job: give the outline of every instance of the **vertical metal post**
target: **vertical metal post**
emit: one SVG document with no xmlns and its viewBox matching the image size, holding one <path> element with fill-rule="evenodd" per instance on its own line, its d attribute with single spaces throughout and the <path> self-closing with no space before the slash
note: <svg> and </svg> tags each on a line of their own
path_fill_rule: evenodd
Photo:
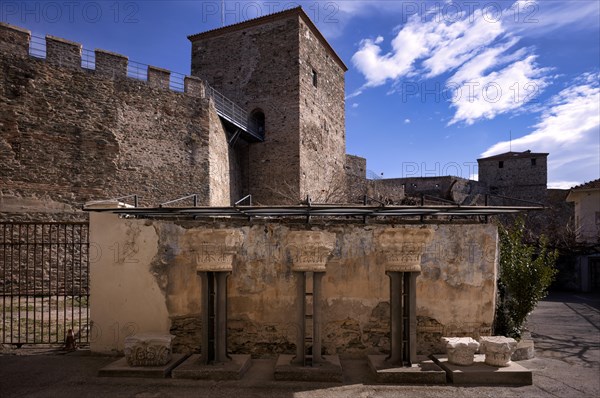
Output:
<svg viewBox="0 0 600 398">
<path fill-rule="evenodd" d="M 416 272 L 409 272 L 404 274 L 408 277 L 407 283 L 404 287 L 408 289 L 407 295 L 408 301 L 407 305 L 409 309 L 409 315 L 408 324 L 409 322 L 408 340 L 409 348 L 407 353 L 408 357 L 409 366 L 417 362 L 417 336 L 416 331 L 417 327 L 416 304 L 416 280 L 418 273 Z"/>
<path fill-rule="evenodd" d="M 227 354 L 227 284 L 228 272 L 216 272 L 216 321 L 215 352 L 216 356 L 214 361 L 218 363 L 226 362 L 230 359 Z"/>
<path fill-rule="evenodd" d="M 202 351 L 201 360 L 202 364 L 222 363 L 230 360 L 227 354 L 227 282 L 228 272 L 198 272 L 201 282 L 202 334 Z"/>
<path fill-rule="evenodd" d="M 209 360 L 209 336 L 210 332 L 209 329 L 210 325 L 209 318 L 209 296 L 210 292 L 208 276 L 206 272 L 198 272 L 198 276 L 200 277 L 201 289 L 201 299 L 202 321 L 201 328 L 202 326 L 202 334 L 201 349 L 202 351 L 201 360 L 203 364 L 208 364 Z"/>
<path fill-rule="evenodd" d="M 396 272 L 387 272 L 390 279 L 390 310 L 391 328 L 390 343 L 391 347 L 390 352 L 390 356 L 386 359 L 393 364 L 401 364 L 402 360 L 402 338 L 403 334 L 402 321 L 402 281 L 400 273 Z"/>
<path fill-rule="evenodd" d="M 292 362 L 304 365 L 305 361 L 305 313 L 306 301 L 305 297 L 306 277 L 305 272 L 295 272 L 297 279 L 297 295 L 296 322 L 298 331 L 296 341 L 296 356 Z"/>
<path fill-rule="evenodd" d="M 321 356 L 321 335 L 320 331 L 321 321 L 321 291 L 322 277 L 324 276 L 324 272 L 314 272 L 313 275 L 313 332 L 312 361 L 313 365 L 324 361 Z"/>
</svg>

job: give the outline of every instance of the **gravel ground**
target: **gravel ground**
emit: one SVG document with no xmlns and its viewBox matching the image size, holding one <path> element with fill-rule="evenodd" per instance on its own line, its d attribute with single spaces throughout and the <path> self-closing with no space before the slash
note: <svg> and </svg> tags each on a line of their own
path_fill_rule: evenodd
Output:
<svg viewBox="0 0 600 398">
<path fill-rule="evenodd" d="M 0 359 L 0 397 L 113 397 L 272 397 L 276 398 L 337 397 L 367 398 L 374 397 L 541 397 L 600 397 L 600 295 L 564 294 L 553 294 L 541 303 L 530 317 L 528 326 L 535 342 L 536 358 L 518 363 L 533 371 L 534 385 L 521 387 L 474 387 L 432 386 L 376 385 L 370 374 L 365 360 L 341 360 L 344 371 L 344 384 L 293 382 L 275 382 L 272 376 L 274 360 L 255 360 L 243 380 L 221 382 L 166 379 L 104 378 L 95 376 L 99 369 L 115 360 L 111 357 L 95 356 L 83 351 L 65 354 L 49 349 L 4 349 Z"/>
</svg>

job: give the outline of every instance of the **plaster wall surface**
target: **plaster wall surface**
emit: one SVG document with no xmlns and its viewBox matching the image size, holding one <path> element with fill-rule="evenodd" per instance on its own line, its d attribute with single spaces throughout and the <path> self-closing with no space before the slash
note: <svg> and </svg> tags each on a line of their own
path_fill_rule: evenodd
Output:
<svg viewBox="0 0 600 398">
<path fill-rule="evenodd" d="M 575 190 L 570 193 L 570 201 L 574 202 L 576 237 L 579 242 L 590 243 L 596 243 L 600 242 L 600 189 L 594 190 L 583 190 L 579 191 Z"/>
<path fill-rule="evenodd" d="M 321 328 L 324 352 L 350 357 L 389 351 L 389 280 L 385 273 L 385 254 L 378 247 L 377 236 L 391 225 L 339 223 L 313 224 L 246 222 L 230 220 L 172 222 L 123 219 L 104 214 L 93 214 L 91 221 L 92 239 L 104 253 L 111 253 L 109 245 L 121 242 L 131 248 L 131 263 L 120 266 L 110 254 L 91 264 L 91 278 L 93 282 L 91 316 L 95 326 L 104 331 L 115 323 L 131 322 L 138 332 L 148 328 L 167 330 L 176 335 L 175 346 L 179 352 L 200 351 L 200 285 L 196 272 L 199 263 L 224 256 L 226 244 L 209 237 L 221 235 L 212 232 L 222 229 L 237 230 L 241 235 L 241 242 L 233 258 L 233 271 L 228 281 L 228 338 L 230 351 L 237 353 L 249 353 L 258 357 L 284 352 L 293 353 L 296 334 L 299 326 L 295 324 L 297 274 L 292 271 L 293 261 L 299 254 L 308 258 L 317 255 L 308 242 L 306 247 L 296 244 L 289 246 L 291 232 L 309 230 L 335 234 L 335 245 L 326 260 L 326 273 L 323 279 L 323 321 Z M 465 224 L 461 225 L 395 226 L 401 231 L 428 227 L 433 235 L 420 258 L 421 273 L 417 280 L 418 350 L 422 353 L 441 352 L 439 337 L 449 334 L 475 336 L 489 334 L 494 313 L 497 254 L 497 231 L 493 225 Z M 109 347 L 104 339 L 102 345 L 92 344 L 93 351 L 120 350 L 121 339 Z M 147 323 L 146 309 L 154 306 L 152 323 Z M 406 250 L 410 250 L 411 242 L 406 242 Z"/>
</svg>

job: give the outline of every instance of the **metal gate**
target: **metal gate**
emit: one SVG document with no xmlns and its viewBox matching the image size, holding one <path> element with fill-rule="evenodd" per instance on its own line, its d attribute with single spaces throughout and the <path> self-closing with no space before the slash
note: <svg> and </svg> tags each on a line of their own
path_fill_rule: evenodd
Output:
<svg viewBox="0 0 600 398">
<path fill-rule="evenodd" d="M 10 222 L 0 224 L 0 289 L 2 309 L 0 335 L 3 344 L 12 344 L 18 347 L 24 344 L 64 344 L 68 331 L 72 329 L 77 345 L 88 345 L 89 287 L 89 230 L 87 222 L 71 222 L 67 223 L 49 222 Z"/>
</svg>

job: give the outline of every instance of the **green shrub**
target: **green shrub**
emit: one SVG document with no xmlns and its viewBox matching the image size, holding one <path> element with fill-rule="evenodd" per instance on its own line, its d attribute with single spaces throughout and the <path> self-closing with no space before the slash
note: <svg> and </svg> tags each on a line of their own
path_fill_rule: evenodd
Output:
<svg viewBox="0 0 600 398">
<path fill-rule="evenodd" d="M 558 251 L 549 249 L 547 239 L 542 235 L 537 245 L 528 244 L 523 240 L 525 229 L 524 220 L 519 217 L 511 228 L 499 227 L 500 241 L 500 268 L 498 284 L 499 299 L 496 310 L 495 333 L 516 338 L 520 338 L 528 314 L 533 311 L 539 301 L 547 295 L 547 289 L 555 278 L 557 271 L 555 265 L 558 255 Z"/>
</svg>

